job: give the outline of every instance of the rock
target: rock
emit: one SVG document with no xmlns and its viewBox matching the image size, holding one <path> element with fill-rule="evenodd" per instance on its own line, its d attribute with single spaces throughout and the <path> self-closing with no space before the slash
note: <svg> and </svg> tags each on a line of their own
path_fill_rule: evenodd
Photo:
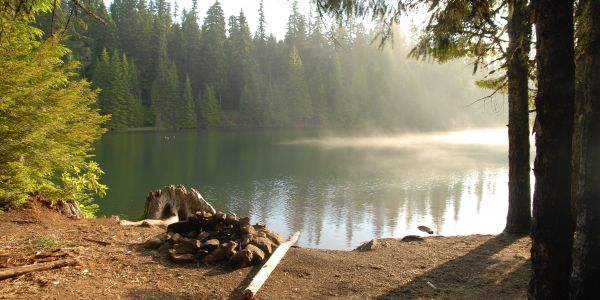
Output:
<svg viewBox="0 0 600 300">
<path fill-rule="evenodd" d="M 256 236 L 259 237 L 266 238 L 267 236 L 265 232 L 261 231 L 259 232 L 257 232 Z"/>
<path fill-rule="evenodd" d="M 265 254 L 261 249 L 254 245 L 252 244 L 250 244 L 246 246 L 245 250 L 249 251 L 251 254 L 251 259 L 252 263 L 261 263 L 265 258 Z"/>
<path fill-rule="evenodd" d="M 148 240 L 144 243 L 143 242 L 143 247 L 147 249 L 156 249 L 163 245 L 164 241 L 156 237 L 155 237 Z"/>
<path fill-rule="evenodd" d="M 274 246 L 272 242 L 268 238 L 264 237 L 260 237 L 256 236 L 250 240 L 251 245 L 254 245 L 261 249 L 267 256 L 272 254 L 275 247 Z"/>
<path fill-rule="evenodd" d="M 250 240 L 252 237 L 252 235 L 246 235 L 242 237 L 241 242 L 240 244 L 242 248 L 246 247 L 250 242 Z"/>
<path fill-rule="evenodd" d="M 228 215 L 227 213 L 226 222 L 229 224 L 234 224 L 238 222 L 238 219 L 236 214 L 234 213 L 229 213 Z"/>
<path fill-rule="evenodd" d="M 230 241 L 221 245 L 221 247 L 223 250 L 227 258 L 229 258 L 236 253 L 236 250 L 239 244 L 234 241 Z"/>
<path fill-rule="evenodd" d="M 170 234 L 170 238 L 169 236 L 168 241 L 172 242 L 173 243 L 179 243 L 182 239 L 183 237 L 178 233 L 173 233 L 175 234 Z"/>
<path fill-rule="evenodd" d="M 182 240 L 179 244 L 175 244 L 173 248 L 176 252 L 178 254 L 194 254 L 200 249 L 201 243 L 200 241 L 196 240 Z"/>
<path fill-rule="evenodd" d="M 201 225 L 198 219 L 193 219 L 189 220 L 183 221 L 173 223 L 169 225 L 168 224 L 167 230 L 168 232 L 172 232 L 181 234 L 182 235 L 186 235 L 187 233 L 195 231 L 195 232 L 199 232 L 201 229 Z"/>
<path fill-rule="evenodd" d="M 210 235 L 210 233 L 205 231 L 201 232 L 200 232 L 196 238 L 201 241 L 202 241 L 209 237 Z"/>
<path fill-rule="evenodd" d="M 221 212 L 217 212 L 214 216 L 214 219 L 218 221 L 225 221 L 227 216 L 225 213 Z"/>
<path fill-rule="evenodd" d="M 217 248 L 209 254 L 204 257 L 201 261 L 206 264 L 212 264 L 220 261 L 225 259 L 226 258 L 226 254 L 224 250 L 220 248 Z"/>
<path fill-rule="evenodd" d="M 257 233 L 254 227 L 250 225 L 247 225 L 240 228 L 240 233 L 241 231 L 242 235 L 246 234 L 253 235 Z"/>
<path fill-rule="evenodd" d="M 266 233 L 267 237 L 268 238 L 277 246 L 286 241 L 285 240 L 279 233 L 278 233 L 269 229 L 265 228 L 262 232 Z"/>
<path fill-rule="evenodd" d="M 368 251 L 375 250 L 382 247 L 383 246 L 387 246 L 387 242 L 386 244 L 383 244 L 380 240 L 374 239 L 370 241 L 365 243 L 364 243 L 355 249 L 355 250 L 360 251 Z"/>
<path fill-rule="evenodd" d="M 190 232 L 186 234 L 185 235 L 186 238 L 193 239 L 197 237 L 199 233 L 195 231 L 191 231 L 193 232 Z"/>
<path fill-rule="evenodd" d="M 423 238 L 419 236 L 415 235 L 407 235 L 400 240 L 403 242 L 410 242 L 419 241 L 423 241 Z"/>
<path fill-rule="evenodd" d="M 251 265 L 253 257 L 253 254 L 247 249 L 241 249 L 243 250 L 239 251 L 231 256 L 229 262 L 234 265 L 240 267 L 246 267 Z"/>
<path fill-rule="evenodd" d="M 257 224 L 259 223 L 256 224 L 253 226 L 255 230 L 260 231 L 266 229 L 266 225 L 264 224 Z"/>
<path fill-rule="evenodd" d="M 140 225 L 140 227 L 150 228 L 154 227 L 153 225 L 146 221 L 143 221 Z"/>
<path fill-rule="evenodd" d="M 239 219 L 239 224 L 240 228 L 250 225 L 250 221 L 249 217 L 244 217 Z"/>
<path fill-rule="evenodd" d="M 192 262 L 196 259 L 195 258 L 193 254 L 177 254 L 175 250 L 174 249 L 170 249 L 168 253 L 168 256 L 171 260 L 172 261 L 176 263 L 187 263 Z"/>
<path fill-rule="evenodd" d="M 425 226 L 422 225 L 417 227 L 420 231 L 425 232 L 429 234 L 433 234 L 434 232 L 433 230 L 426 226 Z"/>
<path fill-rule="evenodd" d="M 220 244 L 218 239 L 211 239 L 201 244 L 200 249 L 206 250 L 210 252 L 211 251 L 218 248 Z"/>
<path fill-rule="evenodd" d="M 164 243 L 156 250 L 159 252 L 165 252 L 169 250 L 170 250 L 171 246 L 171 244 L 169 243 Z"/>
<path fill-rule="evenodd" d="M 209 212 L 203 211 L 198 211 L 200 212 L 196 212 L 196 216 L 200 219 L 202 219 L 207 220 L 212 218 L 213 216 L 213 214 Z"/>
</svg>

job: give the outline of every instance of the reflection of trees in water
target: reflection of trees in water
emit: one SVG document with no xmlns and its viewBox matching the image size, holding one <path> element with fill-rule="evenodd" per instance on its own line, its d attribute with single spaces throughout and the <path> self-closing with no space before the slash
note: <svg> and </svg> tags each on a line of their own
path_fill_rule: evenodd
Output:
<svg viewBox="0 0 600 300">
<path fill-rule="evenodd" d="M 97 151 L 100 158 L 110 157 L 99 161 L 109 174 L 105 177 L 110 189 L 108 198 L 101 208 L 111 212 L 122 213 L 129 200 L 136 216 L 143 208 L 143 199 L 148 191 L 169 184 L 181 183 L 189 187 L 197 187 L 201 194 L 219 210 L 235 211 L 240 215 L 251 215 L 254 222 L 276 223 L 282 231 L 303 230 L 301 239 L 310 245 L 331 244 L 326 238 L 343 239 L 349 247 L 358 239 L 393 235 L 400 236 L 420 222 L 426 222 L 437 232 L 450 222 L 458 222 L 467 209 L 476 208 L 472 213 L 479 213 L 485 195 L 494 192 L 497 182 L 494 173 L 505 166 L 505 150 L 490 153 L 490 149 L 453 148 L 449 149 L 344 149 L 324 150 L 317 147 L 298 145 L 286 147 L 275 142 L 295 138 L 299 135 L 268 131 L 260 133 L 208 132 L 176 133 L 176 138 L 165 139 L 169 132 L 107 135 Z"/>
<path fill-rule="evenodd" d="M 431 222 L 424 225 L 433 226 L 436 233 L 442 231 L 448 221 L 460 222 L 461 214 L 478 214 L 484 195 L 494 192 L 496 188 L 498 169 L 479 168 L 468 172 L 444 177 L 427 178 L 422 180 L 413 180 L 402 185 L 383 184 L 366 181 L 359 183 L 351 181 L 319 179 L 305 180 L 289 177 L 282 180 L 255 183 L 251 195 L 244 196 L 251 205 L 251 214 L 261 222 L 268 222 L 280 208 L 285 214 L 285 222 L 288 232 L 302 231 L 304 240 L 310 245 L 321 245 L 324 233 L 324 223 L 328 223 L 327 228 L 332 228 L 339 234 L 344 234 L 346 246 L 351 247 L 356 243 L 354 233 L 358 228 L 362 229 L 366 226 L 374 237 L 403 235 L 404 228 L 397 227 L 402 224 L 411 231 L 421 222 Z M 476 211 L 461 211 L 461 203 L 470 199 L 475 200 Z"/>
</svg>

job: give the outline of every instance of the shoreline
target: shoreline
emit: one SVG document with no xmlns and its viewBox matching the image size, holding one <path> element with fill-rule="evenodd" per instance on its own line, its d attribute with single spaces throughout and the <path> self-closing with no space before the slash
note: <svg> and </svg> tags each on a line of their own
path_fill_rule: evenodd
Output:
<svg viewBox="0 0 600 300">
<path fill-rule="evenodd" d="M 4 241 L 0 247 L 0 269 L 9 265 L 29 264 L 37 252 L 58 249 L 71 252 L 81 262 L 78 266 L 31 273 L 10 279 L 0 280 L 0 298 L 13 299 L 104 299 L 108 298 L 143 299 L 240 299 L 242 291 L 258 270 L 259 266 L 236 269 L 228 265 L 175 264 L 154 251 L 144 249 L 140 244 L 165 230 L 155 227 L 122 227 L 113 219 L 71 220 L 45 208 L 35 207 L 0 214 L 0 238 Z M 471 235 L 450 237 L 440 236 L 425 237 L 423 241 L 403 242 L 397 239 L 379 239 L 376 246 L 366 251 L 328 250 L 313 248 L 291 248 L 257 295 L 257 299 L 310 298 L 376 298 L 385 299 L 400 298 L 421 299 L 442 298 L 463 299 L 467 298 L 524 299 L 530 274 L 530 238 L 504 235 Z"/>
</svg>

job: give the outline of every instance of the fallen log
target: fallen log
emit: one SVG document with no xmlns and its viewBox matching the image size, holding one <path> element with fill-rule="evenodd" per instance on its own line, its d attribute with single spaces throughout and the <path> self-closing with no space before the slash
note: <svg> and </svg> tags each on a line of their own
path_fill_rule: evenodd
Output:
<svg viewBox="0 0 600 300">
<path fill-rule="evenodd" d="M 290 238 L 289 240 L 279 245 L 268 260 L 261 268 L 252 280 L 248 286 L 243 292 L 244 297 L 247 299 L 253 299 L 256 294 L 260 288 L 264 283 L 275 268 L 290 248 L 292 246 L 297 242 L 300 232 L 295 232 Z"/>
<path fill-rule="evenodd" d="M 66 259 L 58 260 L 36 264 L 27 265 L 14 267 L 5 269 L 0 269 L 0 280 L 1 280 L 21 275 L 33 272 L 46 270 L 78 264 L 80 262 L 74 258 L 68 258 Z"/>
</svg>

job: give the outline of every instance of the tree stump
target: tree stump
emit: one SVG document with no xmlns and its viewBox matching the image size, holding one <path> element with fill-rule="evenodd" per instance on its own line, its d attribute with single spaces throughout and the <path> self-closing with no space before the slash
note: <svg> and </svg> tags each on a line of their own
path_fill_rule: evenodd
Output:
<svg viewBox="0 0 600 300">
<path fill-rule="evenodd" d="M 162 190 L 157 190 L 153 192 L 149 192 L 146 199 L 145 208 L 143 218 L 146 219 L 158 219 L 163 220 L 175 216 L 181 221 L 185 220 L 190 216 L 199 211 L 207 212 L 212 214 L 216 213 L 215 209 L 202 197 L 198 191 L 193 188 L 188 192 L 184 186 L 180 185 L 176 187 L 172 186 L 165 186 Z"/>
</svg>

